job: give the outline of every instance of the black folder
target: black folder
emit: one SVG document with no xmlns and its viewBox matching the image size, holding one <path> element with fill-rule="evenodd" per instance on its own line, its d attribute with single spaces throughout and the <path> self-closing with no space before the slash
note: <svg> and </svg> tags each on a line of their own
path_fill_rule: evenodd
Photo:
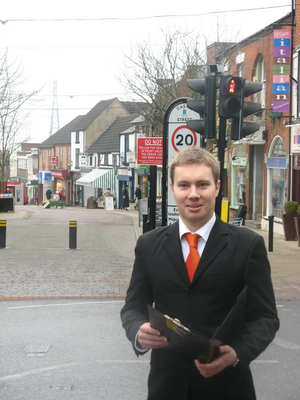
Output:
<svg viewBox="0 0 300 400">
<path fill-rule="evenodd" d="M 183 357 L 189 359 L 198 359 L 202 362 L 207 363 L 211 362 L 218 355 L 218 347 L 223 344 L 226 344 L 242 330 L 245 325 L 245 312 L 247 292 L 247 286 L 245 286 L 237 299 L 235 304 L 227 315 L 222 324 L 215 332 L 209 341 L 199 332 L 193 331 L 181 324 L 179 320 L 163 314 L 147 303 L 150 325 L 164 336 L 168 338 L 169 343 L 167 349 L 174 352 Z"/>
</svg>

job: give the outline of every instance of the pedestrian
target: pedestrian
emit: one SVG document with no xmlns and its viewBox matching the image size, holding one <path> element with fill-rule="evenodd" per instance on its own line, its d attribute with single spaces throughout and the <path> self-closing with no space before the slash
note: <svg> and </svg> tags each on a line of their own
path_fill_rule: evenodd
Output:
<svg viewBox="0 0 300 400">
<path fill-rule="evenodd" d="M 46 192 L 46 196 L 47 200 L 51 200 L 52 194 L 52 192 L 49 187 L 48 190 Z"/>
<path fill-rule="evenodd" d="M 107 188 L 103 195 L 105 197 L 113 197 L 112 192 L 111 194 L 111 189 L 109 188 Z"/>
<path fill-rule="evenodd" d="M 263 238 L 251 230 L 224 223 L 215 213 L 215 201 L 220 189 L 219 175 L 220 171 L 219 161 L 205 149 L 193 147 L 178 153 L 169 167 L 171 189 L 179 211 L 179 220 L 171 225 L 153 230 L 139 237 L 136 247 L 134 267 L 124 306 L 120 312 L 123 326 L 136 354 L 141 356 L 151 348 L 151 367 L 148 382 L 148 400 L 255 400 L 256 396 L 249 365 L 272 341 L 279 326 L 267 254 Z M 168 348 L 168 340 L 150 326 L 146 305 L 155 303 L 155 309 L 172 318 L 178 318 L 185 327 L 200 333 L 208 342 L 235 303 L 236 299 L 246 285 L 247 287 L 247 298 L 245 310 L 245 324 L 238 334 L 219 346 L 217 356 L 212 362 L 202 363 L 198 360 L 189 360 Z M 189 246 L 190 235 L 197 237 L 194 249 Z M 190 266 L 192 253 L 196 253 L 196 265 Z"/>
<path fill-rule="evenodd" d="M 58 191 L 59 199 L 61 201 L 65 201 L 66 200 L 66 196 L 65 195 L 62 191 Z"/>
<path fill-rule="evenodd" d="M 135 192 L 135 195 L 136 199 L 140 200 L 142 198 L 142 194 L 141 190 L 140 185 L 137 185 Z"/>
<path fill-rule="evenodd" d="M 137 211 L 139 205 L 139 201 L 142 197 L 142 193 L 141 190 L 140 185 L 137 185 L 135 192 L 135 195 L 136 203 L 134 207 Z"/>
<path fill-rule="evenodd" d="M 122 206 L 121 208 L 126 210 L 127 211 L 128 211 L 129 203 L 129 199 L 128 184 L 126 184 L 126 185 L 122 192 Z"/>
</svg>

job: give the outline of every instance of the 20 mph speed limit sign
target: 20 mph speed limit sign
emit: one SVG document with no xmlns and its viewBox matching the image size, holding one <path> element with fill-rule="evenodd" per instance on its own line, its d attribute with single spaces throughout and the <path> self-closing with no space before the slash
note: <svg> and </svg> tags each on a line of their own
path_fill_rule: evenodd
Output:
<svg viewBox="0 0 300 400">
<path fill-rule="evenodd" d="M 178 152 L 188 147 L 198 146 L 197 145 L 197 137 L 196 133 L 185 125 L 184 125 L 177 127 L 174 131 L 172 135 L 172 146 L 175 151 Z"/>
<path fill-rule="evenodd" d="M 169 164 L 177 153 L 187 148 L 196 146 L 200 148 L 200 139 L 199 135 L 185 125 L 181 124 L 170 124 L 169 127 L 168 153 Z"/>
</svg>

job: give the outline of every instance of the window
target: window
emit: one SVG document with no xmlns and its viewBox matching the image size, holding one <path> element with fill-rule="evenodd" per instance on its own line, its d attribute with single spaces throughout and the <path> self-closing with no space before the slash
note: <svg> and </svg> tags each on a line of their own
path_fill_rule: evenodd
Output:
<svg viewBox="0 0 300 400">
<path fill-rule="evenodd" d="M 68 162 L 70 165 L 71 161 L 71 147 L 69 147 L 68 150 Z"/>
<path fill-rule="evenodd" d="M 49 157 L 51 157 L 52 153 L 50 149 L 49 153 Z"/>
<path fill-rule="evenodd" d="M 253 98 L 254 100 L 253 101 L 261 103 L 261 106 L 263 110 L 265 107 L 266 86 L 266 75 L 264 59 L 263 58 L 260 54 L 257 60 L 256 66 L 254 70 L 254 81 L 261 82 L 262 84 L 262 90 L 255 94 L 254 94 Z"/>
<path fill-rule="evenodd" d="M 75 160 L 75 168 L 78 169 L 79 169 L 79 155 L 80 149 L 78 148 L 76 149 Z"/>
<path fill-rule="evenodd" d="M 76 131 L 75 134 L 75 143 L 78 144 L 80 143 L 79 135 L 79 131 Z"/>
<path fill-rule="evenodd" d="M 93 156 L 90 156 L 89 159 L 89 165 L 92 166 L 93 166 Z"/>
<path fill-rule="evenodd" d="M 60 162 L 63 162 L 63 149 L 61 146 L 60 151 Z"/>
<path fill-rule="evenodd" d="M 24 159 L 18 158 L 18 168 L 21 169 L 26 169 L 26 170 L 28 169 L 27 160 L 28 159 Z"/>
<path fill-rule="evenodd" d="M 42 153 L 42 162 L 44 166 L 45 164 L 45 150 L 43 150 Z"/>
<path fill-rule="evenodd" d="M 33 169 L 38 169 L 38 158 L 33 158 Z"/>
</svg>

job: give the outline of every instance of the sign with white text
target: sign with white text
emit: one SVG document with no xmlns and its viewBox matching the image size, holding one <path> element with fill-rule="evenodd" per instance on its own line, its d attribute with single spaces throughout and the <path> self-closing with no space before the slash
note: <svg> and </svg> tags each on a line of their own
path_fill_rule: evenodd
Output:
<svg viewBox="0 0 300 400">
<path fill-rule="evenodd" d="M 49 163 L 50 167 L 57 167 L 58 165 L 58 156 L 50 156 L 49 159 Z"/>
<path fill-rule="evenodd" d="M 163 161 L 162 162 L 163 154 L 163 138 L 150 138 L 138 138 L 138 145 L 137 164 L 152 165 L 157 165 L 161 166 Z"/>
</svg>

